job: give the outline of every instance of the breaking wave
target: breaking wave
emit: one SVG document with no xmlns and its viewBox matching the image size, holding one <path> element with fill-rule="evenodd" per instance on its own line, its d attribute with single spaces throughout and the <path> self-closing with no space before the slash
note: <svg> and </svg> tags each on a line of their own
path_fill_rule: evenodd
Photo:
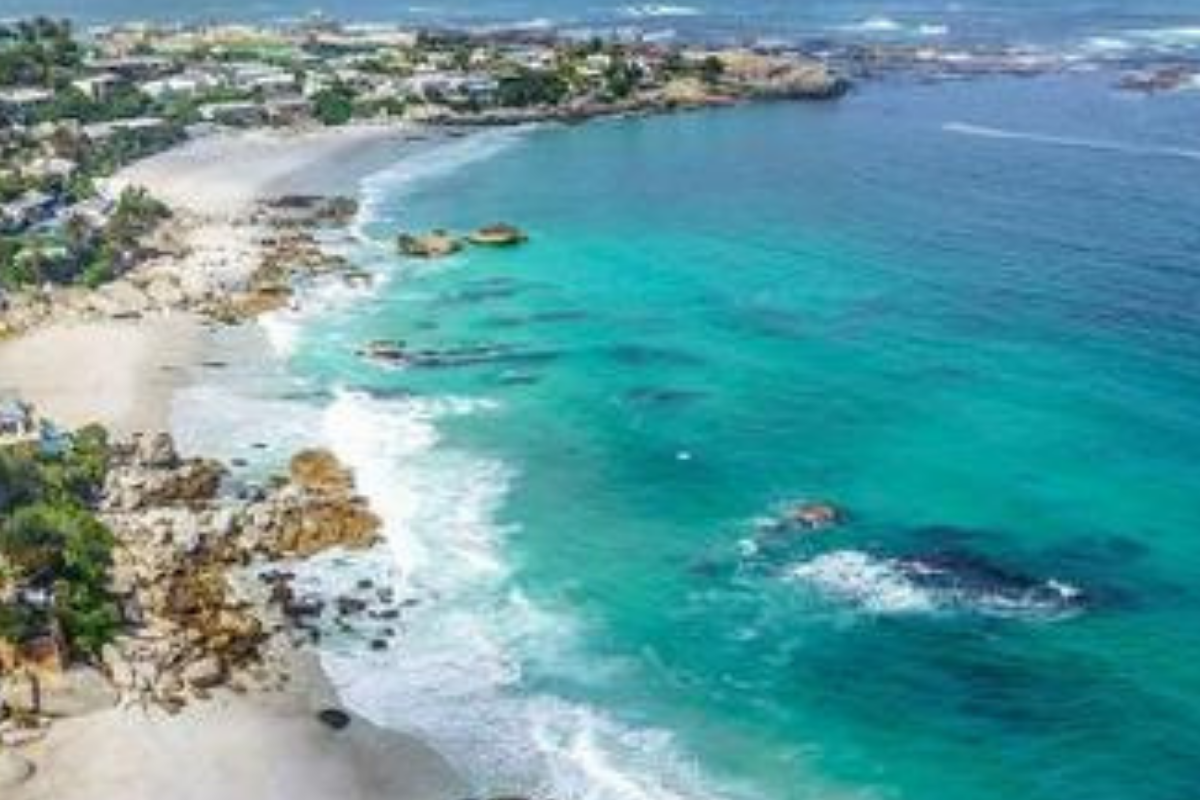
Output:
<svg viewBox="0 0 1200 800">
<path fill-rule="evenodd" d="M 367 557 L 320 563 L 302 572 L 305 588 L 329 593 L 365 577 L 395 585 L 409 603 L 396 649 L 381 654 L 360 646 L 335 646 L 323 652 L 325 664 L 345 703 L 380 724 L 417 733 L 442 752 L 480 791 L 518 792 L 580 800 L 665 800 L 719 796 L 667 731 L 627 726 L 598 708 L 527 688 L 528 671 L 579 676 L 605 670 L 581 652 L 579 632 L 571 617 L 539 607 L 514 584 L 503 550 L 509 530 L 495 521 L 515 473 L 500 461 L 449 448 L 441 440 L 437 423 L 456 416 L 495 412 L 493 403 L 460 398 L 384 400 L 342 391 L 324 413 L 323 430 L 328 446 L 355 471 L 359 487 L 382 518 L 389 559 Z"/>
<path fill-rule="evenodd" d="M 622 16 L 641 19 L 648 18 L 661 18 L 692 17 L 701 15 L 704 11 L 694 6 L 666 4 L 643 4 L 626 6 L 621 9 Z"/>
<path fill-rule="evenodd" d="M 351 230 L 364 243 L 374 242 L 369 232 L 379 223 L 391 221 L 387 209 L 394 206 L 396 199 L 408 195 L 426 185 L 453 174 L 471 165 L 491 158 L 519 144 L 535 126 L 515 126 L 510 128 L 492 129 L 461 138 L 438 141 L 431 145 L 419 146 L 413 155 L 402 159 L 392 166 L 368 176 L 361 181 L 359 194 L 360 208 Z"/>
<path fill-rule="evenodd" d="M 857 550 L 840 550 L 822 554 L 790 567 L 786 573 L 788 579 L 811 589 L 828 601 L 849 606 L 870 614 L 891 615 L 959 612 L 1001 617 L 1028 618 L 1054 618 L 1078 612 L 1083 600 L 1083 593 L 1076 587 L 1054 579 L 1034 581 L 989 570 L 985 573 L 973 574 L 969 564 L 962 572 L 939 558 L 919 559 L 880 558 Z"/>
</svg>

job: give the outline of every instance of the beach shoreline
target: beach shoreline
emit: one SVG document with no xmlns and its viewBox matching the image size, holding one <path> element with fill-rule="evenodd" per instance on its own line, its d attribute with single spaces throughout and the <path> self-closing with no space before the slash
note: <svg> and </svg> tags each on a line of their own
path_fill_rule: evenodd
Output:
<svg viewBox="0 0 1200 800">
<path fill-rule="evenodd" d="M 336 693 L 312 652 L 290 649 L 281 658 L 287 677 L 283 690 L 216 691 L 210 700 L 190 704 L 175 714 L 130 704 L 54 722 L 45 737 L 16 751 L 34 766 L 33 776 L 14 793 L 13 800 L 136 800 L 155 797 L 261 799 L 346 797 L 367 800 L 448 800 L 468 794 L 463 782 L 443 758 L 420 740 L 350 715 L 347 727 L 335 731 L 316 717 L 322 708 L 340 708 Z M 218 136 L 186 144 L 125 169 L 112 180 L 112 189 L 139 186 L 170 205 L 185 247 L 136 272 L 170 272 L 181 285 L 195 284 L 207 295 L 243 291 L 260 268 L 265 230 L 254 214 L 263 202 L 290 195 L 332 196 L 352 193 L 361 178 L 395 161 L 404 142 L 421 134 L 401 126 L 355 126 L 307 133 Z M 0 344 L 0 388 L 32 403 L 40 414 L 67 428 L 99 423 L 123 440 L 138 433 L 171 432 L 175 393 L 215 369 L 231 366 L 225 359 L 265 357 L 261 353 L 235 352 L 220 346 L 217 324 L 169 297 L 163 306 L 121 319 L 88 313 L 35 325 Z M 254 324 L 251 316 L 235 324 Z"/>
</svg>

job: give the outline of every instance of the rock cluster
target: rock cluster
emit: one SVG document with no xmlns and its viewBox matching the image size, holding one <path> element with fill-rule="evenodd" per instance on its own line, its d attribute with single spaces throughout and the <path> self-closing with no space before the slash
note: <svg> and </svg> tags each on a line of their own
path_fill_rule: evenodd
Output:
<svg viewBox="0 0 1200 800">
<path fill-rule="evenodd" d="M 475 245 L 486 246 L 511 246 L 523 243 L 528 240 L 528 235 L 520 229 L 507 223 L 496 223 L 479 228 L 468 236 L 468 241 Z"/>
<path fill-rule="evenodd" d="M 191 696 L 199 696 L 259 662 L 259 648 L 266 636 L 262 625 L 249 604 L 235 595 L 226 579 L 226 569 L 243 561 L 236 539 L 240 523 L 237 510 L 222 503 L 219 492 L 225 469 L 209 460 L 180 458 L 169 435 L 137 437 L 132 443 L 114 448 L 104 495 L 103 517 L 119 541 L 114 554 L 113 585 L 130 631 L 103 650 L 102 662 L 113 684 L 125 695 L 177 709 Z"/>
<path fill-rule="evenodd" d="M 306 557 L 334 547 L 361 548 L 371 546 L 379 540 L 380 520 L 370 509 L 365 499 L 355 493 L 352 475 L 330 452 L 322 450 L 307 450 L 294 456 L 290 465 L 290 480 L 259 501 L 251 504 L 245 511 L 241 546 L 253 551 L 275 557 Z"/>
<path fill-rule="evenodd" d="M 363 547 L 375 543 L 380 522 L 354 492 L 353 475 L 326 451 L 308 451 L 293 458 L 290 477 L 257 499 L 243 503 L 221 493 L 224 467 L 209 460 L 180 458 L 169 436 L 140 437 L 127 445 L 115 447 L 106 484 L 103 517 L 117 538 L 112 579 L 129 630 L 102 651 L 103 668 L 123 696 L 175 709 L 219 686 L 240 688 L 272 680 L 272 669 L 263 659 L 271 632 L 259 608 L 234 587 L 229 575 L 256 557 L 275 558 L 311 555 L 333 547 Z"/>
<path fill-rule="evenodd" d="M 443 230 L 436 230 L 427 233 L 419 234 L 413 234 L 403 233 L 398 236 L 397 243 L 400 253 L 409 257 L 430 259 L 445 257 L 458 252 L 462 249 L 462 242 L 458 238 Z"/>
</svg>

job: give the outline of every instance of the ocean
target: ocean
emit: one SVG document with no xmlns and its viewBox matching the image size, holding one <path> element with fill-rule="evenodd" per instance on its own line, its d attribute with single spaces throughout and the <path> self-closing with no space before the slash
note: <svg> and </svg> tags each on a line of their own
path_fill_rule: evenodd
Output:
<svg viewBox="0 0 1200 800">
<path fill-rule="evenodd" d="M 801 2 L 797 0 L 742 0 L 738 2 L 691 0 L 663 3 L 639 3 L 626 0 L 439 0 L 417 3 L 399 3 L 387 0 L 202 0 L 178 8 L 153 0 L 0 0 L 0 18 L 42 14 L 71 17 L 83 24 L 103 24 L 128 20 L 290 22 L 318 12 L 337 19 L 360 22 L 401 22 L 413 25 L 471 27 L 511 26 L 588 35 L 593 32 L 638 31 L 655 38 L 688 38 L 718 41 L 807 41 L 815 39 L 922 42 L 936 45 L 994 43 L 1079 51 L 1084 54 L 1144 51 L 1167 53 L 1200 49 L 1200 14 L 1193 0 L 889 0 L 839 0 L 835 2 Z"/>
<path fill-rule="evenodd" d="M 338 245 L 379 279 L 371 290 L 318 281 L 304 290 L 301 310 L 273 315 L 264 325 L 279 361 L 185 393 L 176 411 L 187 440 L 229 456 L 256 458 L 252 441 L 325 442 L 350 464 L 387 521 L 388 547 L 365 557 L 334 556 L 303 572 L 305 587 L 348 592 L 365 576 L 392 584 L 409 602 L 394 651 L 372 652 L 363 633 L 326 639 L 325 662 L 348 703 L 375 720 L 425 735 L 485 792 L 572 798 L 878 798 L 1187 800 L 1200 784 L 1200 494 L 1200 228 L 1200 92 L 1145 97 L 1116 91 L 1103 73 L 931 84 L 894 79 L 864 86 L 840 104 L 782 104 L 563 127 L 499 130 L 431 143 L 364 181 L 354 237 Z M 471 228 L 500 219 L 528 229 L 528 245 L 419 264 L 394 255 L 398 229 Z M 397 369 L 355 355 L 366 341 L 399 338 L 412 348 L 486 354 L 456 366 Z M 826 500 L 845 512 L 844 525 L 812 533 L 774 524 L 793 502 Z"/>
<path fill-rule="evenodd" d="M 350 234 L 330 243 L 377 278 L 365 289 L 318 278 L 302 288 L 300 307 L 263 320 L 270 355 L 194 385 L 178 397 L 175 423 L 184 444 L 269 470 L 291 445 L 328 444 L 350 465 L 386 523 L 387 545 L 364 555 L 330 555 L 301 570 L 305 588 L 352 593 L 364 577 L 391 586 L 405 602 L 394 649 L 373 650 L 370 631 L 332 632 L 322 642 L 324 662 L 348 704 L 376 721 L 426 736 L 485 794 L 582 799 L 1193 800 L 1200 780 L 1200 97 L 1194 89 L 1148 96 L 1116 90 L 1117 74 L 1100 63 L 1067 74 L 930 83 L 897 76 L 863 84 L 838 104 L 772 104 L 667 116 L 497 130 L 427 142 L 360 184 L 361 212 Z M 540 20 L 567 29 L 621 25 L 713 38 L 902 37 L 952 42 L 1001 41 L 1064 51 L 1185 54 L 1200 45 L 1200 12 L 1192 2 L 878 2 L 661 5 L 497 1 L 405 7 L 362 0 L 322 5 L 338 15 L 487 25 Z M 465 230 L 500 219 L 528 230 L 528 244 L 422 264 L 396 255 L 395 233 L 437 227 Z M 133 0 L 23 2 L 1 13 L 72 12 L 89 23 L 177 13 Z M 455 364 L 398 369 L 356 355 L 377 338 L 448 354 Z M 189 5 L 192 16 L 274 20 L 307 12 L 307 2 Z M 844 522 L 814 533 L 781 522 L 802 501 L 834 503 Z"/>
</svg>

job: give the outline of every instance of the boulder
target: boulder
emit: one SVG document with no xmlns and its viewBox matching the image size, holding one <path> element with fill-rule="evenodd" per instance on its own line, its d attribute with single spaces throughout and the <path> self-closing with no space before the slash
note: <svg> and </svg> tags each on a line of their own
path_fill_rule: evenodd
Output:
<svg viewBox="0 0 1200 800">
<path fill-rule="evenodd" d="M 397 241 L 400 252 L 407 256 L 426 259 L 446 257 L 460 251 L 462 247 L 462 242 L 444 230 L 436 230 L 425 234 L 400 234 Z"/>
<path fill-rule="evenodd" d="M 317 715 L 318 720 L 330 728 L 336 731 L 342 730 L 349 726 L 352 720 L 351 716 L 346 712 L 340 709 L 334 708 L 328 708 L 320 710 Z"/>
<path fill-rule="evenodd" d="M 225 666 L 216 655 L 207 655 L 185 666 L 180 676 L 185 683 L 194 689 L 207 690 L 215 688 L 222 684 L 226 676 Z"/>
<path fill-rule="evenodd" d="M 787 521 L 811 530 L 819 530 L 834 526 L 841 522 L 843 516 L 841 511 L 831 503 L 814 501 L 800 503 L 789 509 L 787 513 Z"/>
<path fill-rule="evenodd" d="M 349 469 L 340 463 L 334 454 L 327 450 L 317 449 L 308 449 L 295 454 L 289 462 L 289 472 L 292 483 L 307 492 L 326 493 L 348 493 L 353 491 L 353 476 Z"/>
<path fill-rule="evenodd" d="M 496 223 L 478 229 L 469 235 L 468 239 L 472 244 L 484 246 L 512 246 L 527 242 L 528 236 L 517 227 L 504 223 Z"/>
<path fill-rule="evenodd" d="M 370 509 L 365 499 L 354 493 L 353 474 L 326 450 L 309 450 L 297 454 L 291 461 L 288 480 L 259 502 L 248 508 L 241 525 L 241 540 L 249 549 L 277 557 L 306 557 L 337 547 L 362 549 L 378 542 L 382 522 Z"/>
<path fill-rule="evenodd" d="M 135 439 L 133 459 L 144 468 L 163 469 L 173 468 L 179 464 L 179 457 L 172 437 L 166 433 L 139 436 Z"/>
</svg>

